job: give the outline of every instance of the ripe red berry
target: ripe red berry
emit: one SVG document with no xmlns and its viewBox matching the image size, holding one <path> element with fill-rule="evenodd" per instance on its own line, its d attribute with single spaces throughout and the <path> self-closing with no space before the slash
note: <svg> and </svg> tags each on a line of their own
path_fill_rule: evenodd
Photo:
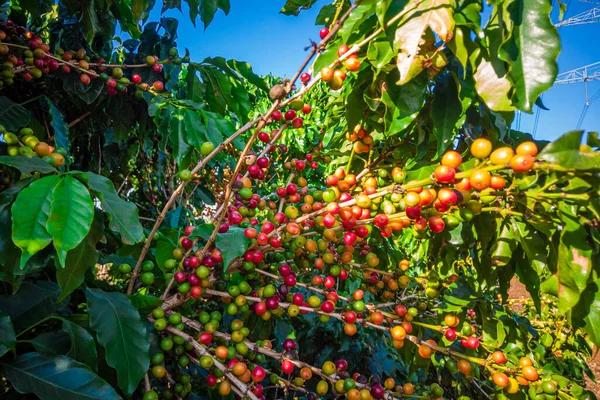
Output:
<svg viewBox="0 0 600 400">
<path fill-rule="evenodd" d="M 328 28 L 326 27 L 324 28 L 323 28 L 319 31 L 319 35 L 321 39 L 324 39 L 329 33 L 330 32 Z"/>
<path fill-rule="evenodd" d="M 288 375 L 292 373 L 294 369 L 294 364 L 289 360 L 284 360 L 281 365 L 282 372 L 283 372 Z"/>
<path fill-rule="evenodd" d="M 297 117 L 296 116 L 297 114 L 295 110 L 289 110 L 285 112 L 285 119 L 288 121 L 292 120 Z"/>
<path fill-rule="evenodd" d="M 193 244 L 192 240 L 186 237 L 183 237 L 181 240 L 181 244 L 183 248 L 187 250 L 192 248 Z"/>
<path fill-rule="evenodd" d="M 282 111 L 276 110 L 271 114 L 271 118 L 276 121 L 281 121 L 283 117 L 283 116 L 281 112 Z"/>
<path fill-rule="evenodd" d="M 135 73 L 132 77 L 132 82 L 136 84 L 137 84 L 141 83 L 142 79 L 140 75 L 136 74 Z"/>
<path fill-rule="evenodd" d="M 303 119 L 299 117 L 297 117 L 292 120 L 292 127 L 296 129 L 298 129 L 302 127 L 303 125 Z"/>
<path fill-rule="evenodd" d="M 311 75 L 309 73 L 305 72 L 301 74 L 300 79 L 303 83 L 306 83 L 310 81 L 311 77 Z"/>
</svg>

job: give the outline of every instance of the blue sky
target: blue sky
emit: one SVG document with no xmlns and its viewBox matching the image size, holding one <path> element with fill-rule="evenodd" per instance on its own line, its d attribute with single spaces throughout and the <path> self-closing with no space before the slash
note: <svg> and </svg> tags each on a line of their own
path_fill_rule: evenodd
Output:
<svg viewBox="0 0 600 400">
<path fill-rule="evenodd" d="M 182 1 L 183 14 L 177 10 L 166 11 L 165 16 L 177 18 L 180 22 L 179 28 L 178 48 L 190 48 L 192 60 L 200 60 L 209 56 L 221 56 L 249 62 L 257 73 L 264 75 L 271 73 L 277 76 L 292 76 L 307 54 L 303 50 L 309 43 L 309 39 L 318 40 L 318 28 L 314 24 L 320 7 L 329 2 L 320 0 L 311 9 L 304 11 L 297 17 L 281 15 L 279 11 L 286 0 L 265 0 L 261 1 L 231 0 L 231 11 L 227 17 L 219 10 L 210 26 L 205 32 L 198 17 L 196 29 L 189 20 L 187 5 Z M 543 100 L 549 111 L 541 110 L 535 138 L 551 140 L 567 131 L 575 128 L 585 101 L 584 84 L 557 85 L 545 93 Z M 559 57 L 559 73 L 600 61 L 600 52 L 596 45 L 600 30 L 600 23 L 559 28 L 562 41 L 562 51 Z M 600 99 L 589 107 L 582 129 L 600 130 Z M 594 4 L 573 0 L 567 1 L 568 7 L 565 18 L 575 15 L 592 8 Z M 535 109 L 533 115 L 522 114 L 520 130 L 532 133 L 535 119 Z M 600 81 L 588 83 L 590 96 L 600 90 Z M 151 16 L 150 20 L 158 20 L 160 16 L 160 1 Z M 556 22 L 557 13 L 552 14 Z"/>
</svg>

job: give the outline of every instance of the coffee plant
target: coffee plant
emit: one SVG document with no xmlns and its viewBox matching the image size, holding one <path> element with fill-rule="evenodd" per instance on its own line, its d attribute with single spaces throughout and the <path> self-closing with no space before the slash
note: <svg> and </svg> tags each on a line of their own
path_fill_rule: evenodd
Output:
<svg viewBox="0 0 600 400">
<path fill-rule="evenodd" d="M 550 19 L 550 0 L 497 0 L 484 4 L 479 0 L 336 0 L 320 9 L 305 61 L 287 77 L 258 76 L 246 62 L 215 57 L 193 62 L 186 49 L 177 49 L 177 19 L 148 20 L 154 0 L 11 0 L 0 7 L 0 398 L 5 399 L 318 399 L 595 399 L 585 382 L 594 376 L 586 363 L 600 341 L 600 141 L 596 132 L 571 131 L 549 143 L 510 128 L 517 111 L 530 112 L 556 78 L 560 39 Z M 217 11 L 230 12 L 229 0 L 186 0 L 190 18 L 208 27 Z M 283 14 L 296 15 L 315 4 L 315 0 L 288 0 L 283 6 Z M 180 1 L 164 0 L 161 9 L 181 8 Z M 508 296 L 519 286 L 526 295 Z"/>
</svg>

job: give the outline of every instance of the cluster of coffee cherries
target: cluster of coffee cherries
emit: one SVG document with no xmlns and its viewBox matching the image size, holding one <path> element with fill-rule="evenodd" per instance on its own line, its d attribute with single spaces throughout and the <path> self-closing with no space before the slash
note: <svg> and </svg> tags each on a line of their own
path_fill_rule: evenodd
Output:
<svg viewBox="0 0 600 400">
<path fill-rule="evenodd" d="M 66 151 L 61 148 L 55 148 L 45 142 L 39 140 L 34 134 L 33 129 L 26 127 L 21 129 L 16 133 L 6 131 L 4 127 L 0 125 L 0 134 L 2 134 L 4 142 L 8 145 L 8 156 L 14 156 L 39 157 L 54 167 L 60 167 L 65 164 Z"/>
</svg>

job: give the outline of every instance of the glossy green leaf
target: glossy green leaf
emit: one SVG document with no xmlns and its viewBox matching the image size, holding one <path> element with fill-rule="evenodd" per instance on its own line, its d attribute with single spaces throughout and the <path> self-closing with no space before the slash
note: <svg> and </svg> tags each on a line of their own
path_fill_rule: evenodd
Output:
<svg viewBox="0 0 600 400">
<path fill-rule="evenodd" d="M 0 358 L 9 351 L 15 349 L 16 341 L 16 337 L 13 325 L 11 320 L 9 316 L 2 313 L 0 313 Z"/>
<path fill-rule="evenodd" d="M 101 207 L 109 216 L 110 228 L 115 231 L 120 233 L 123 243 L 128 244 L 134 244 L 140 242 L 143 237 L 143 229 L 139 221 L 137 207 L 131 202 L 126 201 L 120 198 L 116 192 L 112 182 L 103 176 L 88 172 L 80 175 L 86 179 L 89 186 L 96 194 L 101 202 Z"/>
<path fill-rule="evenodd" d="M 233 259 L 243 255 L 245 252 L 249 243 L 249 239 L 244 234 L 244 229 L 236 227 L 230 227 L 226 233 L 219 233 L 216 237 L 216 247 L 222 251 L 224 265 L 227 270 L 227 268 Z"/>
<path fill-rule="evenodd" d="M 62 331 L 66 332 L 70 337 L 71 341 L 71 346 L 67 356 L 86 365 L 95 372 L 97 372 L 97 354 L 95 341 L 91 334 L 84 328 L 74 323 L 67 320 L 63 320 Z"/>
<path fill-rule="evenodd" d="M 348 40 L 352 34 L 352 33 L 357 32 L 359 27 L 365 20 L 371 16 L 374 10 L 374 5 L 368 4 L 357 6 L 350 14 L 340 29 L 338 33 L 341 37 L 343 42 L 348 42 Z"/>
<path fill-rule="evenodd" d="M 209 239 L 214 230 L 214 225 L 212 224 L 202 224 L 195 227 L 195 228 L 189 236 L 189 238 L 201 238 L 206 241 Z"/>
<path fill-rule="evenodd" d="M 68 252 L 78 246 L 88 233 L 90 229 L 94 214 L 94 204 L 90 196 L 88 189 L 78 180 L 71 176 L 64 176 L 55 187 L 52 196 L 52 200 L 49 217 L 46 226 L 48 233 L 52 236 L 53 244 L 56 250 L 60 266 L 64 267 L 66 257 Z"/>
<path fill-rule="evenodd" d="M 423 36 L 428 28 L 432 30 L 442 41 L 446 42 L 451 39 L 454 29 L 453 9 L 454 3 L 449 0 L 410 0 L 405 9 L 409 10 L 401 21 L 395 33 L 394 45 L 399 51 L 397 59 L 397 66 L 400 73 L 399 84 L 405 84 L 412 76 L 410 71 L 413 64 L 420 52 L 421 41 Z"/>
<path fill-rule="evenodd" d="M 85 239 L 74 249 L 69 252 L 66 258 L 64 268 L 56 268 L 56 280 L 61 290 L 61 294 L 58 301 L 61 301 L 69 295 L 80 286 L 84 282 L 86 272 L 93 268 L 98 261 L 99 255 L 96 249 L 96 246 L 103 234 L 102 214 L 97 214 L 92 223 L 91 228 Z"/>
<path fill-rule="evenodd" d="M 128 297 L 132 304 L 140 313 L 144 314 L 148 314 L 154 309 L 161 306 L 163 302 L 160 298 L 156 296 L 148 295 L 134 294 L 136 295 L 129 295 Z"/>
<path fill-rule="evenodd" d="M 4 96 L 0 96 L 0 124 L 8 131 L 16 132 L 19 129 L 28 125 L 31 118 L 31 113 L 27 109 Z"/>
<path fill-rule="evenodd" d="M 315 74 L 320 72 L 322 68 L 328 66 L 334 62 L 338 58 L 336 46 L 331 46 L 323 52 L 318 55 L 316 59 L 314 64 L 314 68 Z"/>
<path fill-rule="evenodd" d="M 457 59 L 460 63 L 463 68 L 463 78 L 466 76 L 468 59 L 468 52 L 466 42 L 469 38 L 465 36 L 465 33 L 462 27 L 456 25 L 452 41 L 448 42 L 448 46 Z"/>
<path fill-rule="evenodd" d="M 538 276 L 545 276 L 548 270 L 547 263 L 547 248 L 548 240 L 539 232 L 535 231 L 531 225 L 516 219 L 512 219 L 512 225 L 516 238 L 519 242 L 532 267 Z"/>
<path fill-rule="evenodd" d="M 52 235 L 48 232 L 46 227 L 50 212 L 53 191 L 59 180 L 59 176 L 47 176 L 31 183 L 28 187 L 22 190 L 17 197 L 11 208 L 12 218 L 12 237 L 13 241 L 22 251 L 20 263 L 20 267 L 23 268 L 30 257 L 47 246 L 52 240 Z"/>
<path fill-rule="evenodd" d="M 195 147 L 197 151 L 200 151 L 202 144 L 208 141 L 207 136 L 207 129 L 202 119 L 201 114 L 190 110 L 184 113 L 184 123 L 186 128 L 187 134 L 187 141 L 191 146 Z"/>
<path fill-rule="evenodd" d="M 16 331 L 20 330 L 31 325 L 52 314 L 56 311 L 56 306 L 55 302 L 59 294 L 59 288 L 54 282 L 46 281 L 25 281 L 14 295 L 0 295 L 0 311 L 10 317 Z"/>
<path fill-rule="evenodd" d="M 502 44 L 499 50 L 499 57 L 509 63 L 509 77 L 516 87 L 513 96 L 513 103 L 517 108 L 530 112 L 539 95 L 550 88 L 553 84 L 558 72 L 557 58 L 561 49 L 559 36 L 556 28 L 551 21 L 550 14 L 552 10 L 552 4 L 546 0 L 511 0 L 507 8 L 510 20 L 510 35 Z"/>
<path fill-rule="evenodd" d="M 86 293 L 91 328 L 97 333 L 97 341 L 105 348 L 107 364 L 117 371 L 119 387 L 129 396 L 134 392 L 140 381 L 148 369 L 150 361 L 149 350 L 149 345 L 146 328 L 139 313 L 124 294 L 116 292 L 105 292 L 99 289 L 87 288 Z"/>
<path fill-rule="evenodd" d="M 173 149 L 173 154 L 178 163 L 180 163 L 189 149 L 189 146 L 187 142 L 186 125 L 184 121 L 185 110 L 178 110 L 170 115 L 169 132 L 169 140 Z"/>
<path fill-rule="evenodd" d="M 48 163 L 38 157 L 14 156 L 0 156 L 0 164 L 7 165 L 18 169 L 20 172 L 25 173 L 40 172 L 44 174 L 52 173 L 56 173 L 58 171 Z"/>
<path fill-rule="evenodd" d="M 595 170 L 600 169 L 600 153 L 596 152 L 584 152 L 580 150 L 583 131 L 570 131 L 549 144 L 539 153 L 537 158 L 543 160 L 557 164 L 564 168 L 579 170 Z"/>
<path fill-rule="evenodd" d="M 115 400 L 121 398 L 109 384 L 89 370 L 85 365 L 77 362 L 66 356 L 48 356 L 37 353 L 27 353 L 19 356 L 16 360 L 9 362 L 0 362 L 3 371 L 7 379 L 15 388 L 21 394 L 33 393 L 42 400 Z"/>
<path fill-rule="evenodd" d="M 385 40 L 380 41 L 374 41 L 370 42 L 367 53 L 367 57 L 373 66 L 375 66 L 377 75 L 383 68 L 388 65 L 392 58 L 396 55 L 390 43 Z"/>
<path fill-rule="evenodd" d="M 437 137 L 437 154 L 440 155 L 450 146 L 455 135 L 457 122 L 462 114 L 462 107 L 460 102 L 458 89 L 456 79 L 451 74 L 447 74 L 443 82 L 437 84 L 434 93 L 434 99 L 432 105 L 431 115 L 434 122 L 434 133 Z"/>
<path fill-rule="evenodd" d="M 510 261 L 518 245 L 513 228 L 508 220 L 506 220 L 500 229 L 500 231 L 496 241 L 492 247 L 491 256 L 493 263 L 498 266 L 504 266 Z"/>
</svg>

